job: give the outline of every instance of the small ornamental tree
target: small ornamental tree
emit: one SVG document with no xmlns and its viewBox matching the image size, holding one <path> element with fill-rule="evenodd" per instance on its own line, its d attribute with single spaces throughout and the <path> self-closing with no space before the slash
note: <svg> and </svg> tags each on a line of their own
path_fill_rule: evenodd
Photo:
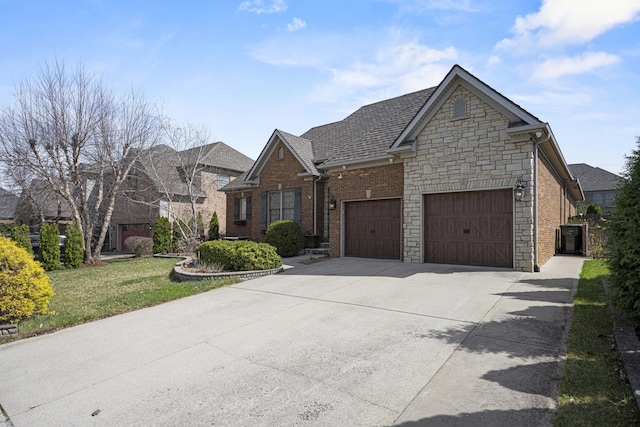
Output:
<svg viewBox="0 0 640 427">
<path fill-rule="evenodd" d="M 217 212 L 214 212 L 210 221 L 209 225 L 208 236 L 208 240 L 210 241 L 215 240 L 219 240 L 220 238 L 219 227 L 219 222 L 217 214 Z"/>
<path fill-rule="evenodd" d="M 148 237 L 140 236 L 129 236 L 124 242 L 125 248 L 134 253 L 135 257 L 138 258 L 144 256 L 148 256 L 153 254 L 153 239 Z"/>
<path fill-rule="evenodd" d="M 158 216 L 154 225 L 153 238 L 153 253 L 167 253 L 171 251 L 172 243 L 172 237 L 171 224 L 168 218 L 160 216 Z"/>
<path fill-rule="evenodd" d="M 597 215 L 602 216 L 603 212 L 600 206 L 596 203 L 591 203 L 587 208 L 586 213 L 589 215 Z"/>
<path fill-rule="evenodd" d="M 612 289 L 612 298 L 614 303 L 635 326 L 640 326 L 640 136 L 636 143 L 638 147 L 627 160 L 622 182 L 615 199 L 616 210 L 609 223 L 609 247 L 607 255 L 607 260 L 610 272 L 610 281 Z"/>
<path fill-rule="evenodd" d="M 202 215 L 202 214 L 199 210 L 196 217 L 197 231 L 197 236 L 200 241 L 204 241 L 206 236 L 205 235 L 204 221 Z"/>
<path fill-rule="evenodd" d="M 74 223 L 67 227 L 66 234 L 66 238 L 64 248 L 65 253 L 64 262 L 66 267 L 71 268 L 77 268 L 81 266 L 84 260 L 83 235 L 78 223 Z"/>
<path fill-rule="evenodd" d="M 47 223 L 43 225 L 40 231 L 40 244 L 39 248 L 40 252 L 40 261 L 43 267 L 46 271 L 50 271 L 60 269 L 61 266 L 60 261 L 60 236 L 58 227 L 54 224 Z"/>
<path fill-rule="evenodd" d="M 11 229 L 11 239 L 15 242 L 17 246 L 22 248 L 26 250 L 29 254 L 33 255 L 33 249 L 31 244 L 31 240 L 29 234 L 29 228 L 26 224 L 22 224 Z"/>
<path fill-rule="evenodd" d="M 24 249 L 19 247 L 12 240 L 0 236 L 0 323 L 10 322 L 14 323 L 33 314 L 45 314 L 53 292 L 50 282 L 41 265 L 33 259 L 33 256 Z"/>
<path fill-rule="evenodd" d="M 175 219 L 173 223 L 172 244 L 173 251 L 178 253 L 183 251 L 186 247 L 186 237 L 188 234 L 188 228 L 185 222 L 179 219 Z"/>
</svg>

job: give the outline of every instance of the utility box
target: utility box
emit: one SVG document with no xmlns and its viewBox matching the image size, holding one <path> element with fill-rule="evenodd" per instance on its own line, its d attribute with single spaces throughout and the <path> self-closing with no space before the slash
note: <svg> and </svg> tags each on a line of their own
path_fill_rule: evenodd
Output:
<svg viewBox="0 0 640 427">
<path fill-rule="evenodd" d="M 561 230 L 561 243 L 560 252 L 570 254 L 582 254 L 583 242 L 583 234 L 582 232 L 583 228 L 581 224 L 564 224 L 560 226 Z"/>
</svg>

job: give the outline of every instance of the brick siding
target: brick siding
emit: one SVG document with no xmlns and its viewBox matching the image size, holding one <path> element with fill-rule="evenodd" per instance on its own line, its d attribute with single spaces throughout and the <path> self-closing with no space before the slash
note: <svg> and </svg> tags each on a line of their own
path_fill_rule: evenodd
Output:
<svg viewBox="0 0 640 427">
<path fill-rule="evenodd" d="M 567 194 L 561 181 L 557 176 L 541 152 L 538 159 L 538 265 L 541 266 L 557 253 L 558 245 L 558 234 L 560 229 L 560 225 L 566 223 L 571 216 L 575 216 L 575 203 L 572 203 Z"/>
<path fill-rule="evenodd" d="M 301 227 L 303 234 L 309 233 L 314 230 L 313 200 L 314 196 L 314 180 L 317 178 L 297 176 L 305 169 L 294 155 L 282 142 L 278 142 L 269 156 L 260 174 L 260 184 L 250 190 L 231 192 L 227 194 L 227 213 L 226 217 L 227 235 L 234 236 L 246 236 L 255 241 L 264 241 L 264 231 L 261 224 L 261 193 L 264 191 L 268 192 L 301 188 Z M 234 224 L 234 199 L 239 197 L 251 197 L 251 219 L 246 220 L 246 225 L 240 225 Z M 321 234 L 323 221 L 322 210 L 324 203 L 323 192 L 323 183 L 317 183 L 317 204 L 319 212 L 316 218 L 318 224 L 317 231 Z M 282 159 L 279 158 L 278 152 L 281 146 L 284 150 Z"/>
<path fill-rule="evenodd" d="M 329 211 L 329 229 L 330 255 L 334 257 L 341 257 L 341 240 L 340 242 L 342 202 L 349 201 L 402 197 L 403 191 L 403 164 L 399 162 L 388 165 L 341 171 L 331 172 L 329 180 L 329 193 L 336 201 L 336 209 Z M 367 190 L 370 190 L 370 198 L 367 197 Z M 339 173 L 343 178 L 338 179 Z"/>
</svg>

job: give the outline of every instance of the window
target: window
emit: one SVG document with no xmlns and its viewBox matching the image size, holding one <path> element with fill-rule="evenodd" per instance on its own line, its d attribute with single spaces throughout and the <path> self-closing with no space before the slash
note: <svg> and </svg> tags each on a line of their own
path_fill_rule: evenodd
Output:
<svg viewBox="0 0 640 427">
<path fill-rule="evenodd" d="M 279 159 L 283 159 L 284 157 L 284 148 L 282 147 L 281 146 L 278 150 L 278 157 Z"/>
<path fill-rule="evenodd" d="M 301 225 L 302 201 L 302 188 L 296 188 L 294 189 L 268 192 L 264 191 L 260 193 L 260 225 L 263 233 L 265 233 L 268 225 L 278 220 L 292 220 Z"/>
<path fill-rule="evenodd" d="M 234 198 L 234 221 L 245 221 L 251 218 L 251 197 L 243 197 L 239 198 Z"/>
<path fill-rule="evenodd" d="M 615 197 L 615 192 L 606 192 L 605 195 L 605 207 L 614 207 L 615 205 L 614 201 Z"/>
<path fill-rule="evenodd" d="M 268 224 L 280 220 L 295 220 L 294 214 L 295 190 L 286 190 L 284 191 L 268 192 L 268 211 L 269 213 Z"/>
<path fill-rule="evenodd" d="M 604 193 L 600 192 L 596 192 L 592 193 L 592 202 L 593 204 L 597 204 L 601 207 L 605 206 L 604 205 L 604 199 L 605 201 Z"/>
<path fill-rule="evenodd" d="M 220 189 L 230 183 L 230 176 L 225 174 L 218 174 L 217 177 L 217 189 L 220 190 Z"/>
<path fill-rule="evenodd" d="M 453 105 L 452 118 L 456 119 L 459 118 L 463 118 L 467 116 L 467 104 L 465 99 L 461 97 L 456 99 L 455 98 Z"/>
</svg>

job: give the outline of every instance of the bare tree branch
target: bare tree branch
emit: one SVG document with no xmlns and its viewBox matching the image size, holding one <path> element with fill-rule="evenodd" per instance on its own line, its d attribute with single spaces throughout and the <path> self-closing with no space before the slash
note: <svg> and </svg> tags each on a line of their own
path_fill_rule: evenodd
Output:
<svg viewBox="0 0 640 427">
<path fill-rule="evenodd" d="M 20 168 L 31 179 L 14 180 L 24 191 L 34 178 L 41 180 L 68 205 L 74 219 L 82 228 L 85 248 L 85 261 L 91 264 L 98 261 L 120 187 L 140 153 L 156 143 L 159 133 L 159 113 L 137 93 L 133 92 L 124 96 L 117 96 L 107 89 L 101 80 L 86 73 L 80 64 L 73 72 L 68 72 L 61 62 L 44 66 L 35 78 L 27 79 L 15 87 L 15 104 L 3 111 L 0 117 L 0 159 L 7 168 Z M 99 239 L 93 241 L 96 231 Z"/>
</svg>

